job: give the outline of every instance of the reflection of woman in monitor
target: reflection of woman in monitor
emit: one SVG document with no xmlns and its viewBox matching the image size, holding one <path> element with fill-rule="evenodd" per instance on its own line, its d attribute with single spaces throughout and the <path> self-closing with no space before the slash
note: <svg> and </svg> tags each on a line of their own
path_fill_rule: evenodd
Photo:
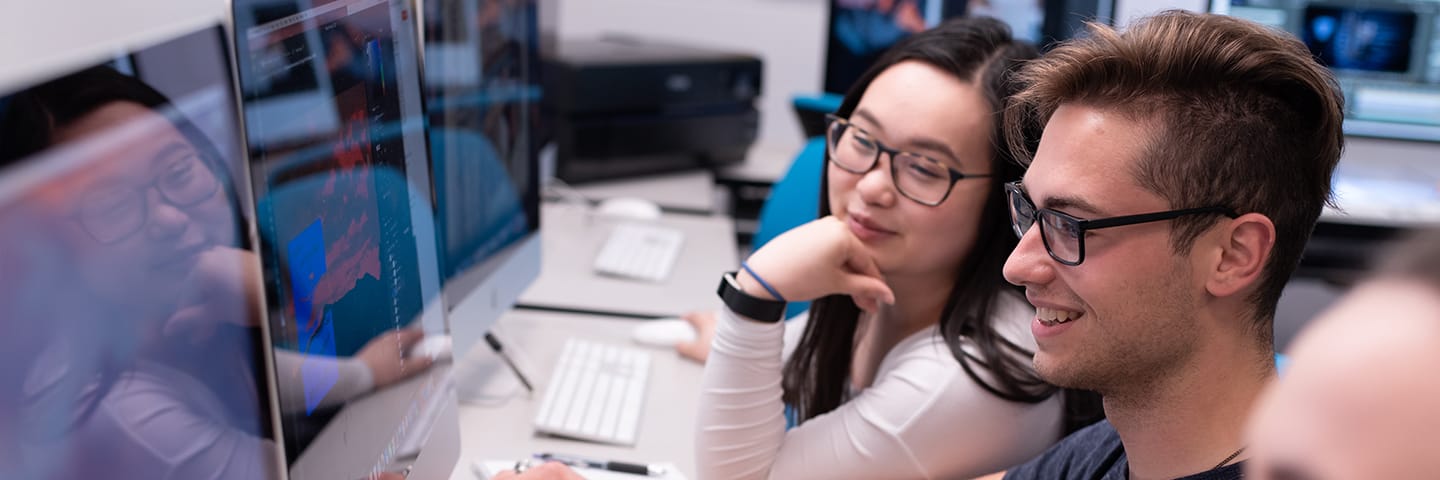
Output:
<svg viewBox="0 0 1440 480">
<path fill-rule="evenodd" d="M 42 340 L 30 365 L 23 365 L 22 432 L 27 444 L 24 464 L 28 478 L 263 478 L 274 457 L 274 443 L 261 437 L 266 421 L 256 381 L 255 301 L 245 301 L 245 285 L 255 283 L 258 264 L 246 249 L 239 197 L 223 156 L 195 126 L 181 117 L 168 100 L 149 86 L 106 67 L 94 67 L 8 96 L 0 120 L 0 164 L 11 165 L 33 156 L 48 165 L 71 168 L 0 208 L 7 244 L 48 244 L 51 253 L 35 269 L 60 273 L 52 278 L 26 277 L 24 283 L 47 282 L 36 297 L 5 300 L 0 315 L 46 313 L 19 324 L 19 334 Z"/>
</svg>

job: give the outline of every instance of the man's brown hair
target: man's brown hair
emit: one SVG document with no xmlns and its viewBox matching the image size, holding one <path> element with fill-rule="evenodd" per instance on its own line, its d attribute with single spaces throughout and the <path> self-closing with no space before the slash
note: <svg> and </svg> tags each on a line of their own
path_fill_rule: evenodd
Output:
<svg viewBox="0 0 1440 480">
<path fill-rule="evenodd" d="M 1167 200 L 1173 209 L 1223 205 L 1240 213 L 1257 212 L 1272 219 L 1278 236 L 1258 289 L 1251 298 L 1258 329 L 1269 339 L 1270 326 L 1281 291 L 1297 265 L 1319 214 L 1331 198 L 1331 177 L 1343 148 L 1343 97 L 1332 73 L 1315 61 L 1305 46 L 1288 33 L 1237 18 L 1181 11 L 1168 11 L 1138 21 L 1121 33 L 1103 25 L 1089 24 L 1088 34 L 1065 43 L 1025 67 L 1019 75 L 1026 88 L 1013 97 L 1006 116 L 1012 152 L 1026 163 L 1031 159 L 1043 128 L 1060 104 L 1075 104 L 1117 113 L 1152 126 L 1149 141 L 1130 174 L 1145 188 Z M 1177 218 L 1172 227 L 1172 249 L 1187 253 L 1196 239 L 1220 217 L 1200 215 Z"/>
</svg>

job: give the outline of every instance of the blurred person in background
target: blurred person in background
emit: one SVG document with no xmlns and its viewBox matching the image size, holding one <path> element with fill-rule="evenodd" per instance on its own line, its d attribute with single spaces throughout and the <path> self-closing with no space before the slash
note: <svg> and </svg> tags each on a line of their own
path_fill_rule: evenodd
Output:
<svg viewBox="0 0 1440 480">
<path fill-rule="evenodd" d="M 1306 327 L 1296 339 L 1286 373 L 1268 388 L 1252 415 L 1247 436 L 1252 456 L 1246 470 L 1250 477 L 1265 480 L 1431 479 L 1440 474 L 1440 414 L 1435 402 L 1440 396 L 1440 378 L 1434 371 L 1440 363 L 1440 230 L 1431 230 L 1415 236 L 1394 250 L 1374 275 L 1360 283 Z"/>
</svg>

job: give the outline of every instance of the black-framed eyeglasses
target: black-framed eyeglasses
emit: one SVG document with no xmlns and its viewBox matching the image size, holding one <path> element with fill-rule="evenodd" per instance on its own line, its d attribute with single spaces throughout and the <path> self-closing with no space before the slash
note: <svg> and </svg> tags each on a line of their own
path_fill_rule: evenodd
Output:
<svg viewBox="0 0 1440 480">
<path fill-rule="evenodd" d="M 187 208 L 195 206 L 213 197 L 220 189 L 220 179 L 206 165 L 199 154 L 190 154 L 166 165 L 163 172 L 147 184 L 131 188 L 107 189 L 88 193 L 81 201 L 80 206 L 73 217 L 89 235 L 102 244 L 114 244 L 132 236 L 142 228 L 149 220 L 147 192 L 152 188 L 158 191 L 164 201 L 178 208 Z"/>
<path fill-rule="evenodd" d="M 1038 209 L 1026 195 L 1019 182 L 1005 183 L 1005 187 L 1014 233 L 1019 237 L 1023 237 L 1038 219 L 1043 242 L 1049 255 L 1056 261 L 1069 266 L 1078 266 L 1085 260 L 1085 232 L 1091 230 L 1131 225 L 1167 220 L 1189 215 L 1206 214 L 1221 214 L 1233 219 L 1239 216 L 1232 208 L 1220 206 L 1201 207 L 1087 220 L 1049 209 Z"/>
<path fill-rule="evenodd" d="M 938 206 L 946 200 L 956 182 L 963 179 L 991 177 L 991 174 L 965 174 L 939 161 L 921 154 L 894 149 L 877 140 L 868 132 L 835 115 L 831 114 L 826 116 L 828 124 L 826 139 L 827 152 L 831 162 L 841 169 L 854 174 L 865 174 L 877 166 L 881 153 L 890 155 L 891 179 L 897 190 L 906 197 L 918 203 L 929 206 Z"/>
</svg>

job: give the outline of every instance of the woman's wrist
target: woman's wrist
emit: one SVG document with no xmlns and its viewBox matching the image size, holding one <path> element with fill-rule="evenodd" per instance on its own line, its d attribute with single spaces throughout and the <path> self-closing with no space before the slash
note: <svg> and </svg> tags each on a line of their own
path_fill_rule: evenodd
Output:
<svg viewBox="0 0 1440 480">
<path fill-rule="evenodd" d="M 766 300 L 777 300 L 774 296 L 769 293 L 753 275 L 743 269 L 735 273 L 735 277 L 740 286 L 742 291 L 746 294 L 753 297 Z"/>
<path fill-rule="evenodd" d="M 784 294 L 777 289 L 774 284 L 767 282 L 747 261 L 741 263 L 741 268 L 736 274 L 736 278 L 743 292 L 753 297 L 765 300 L 772 300 L 786 302 Z"/>
</svg>

